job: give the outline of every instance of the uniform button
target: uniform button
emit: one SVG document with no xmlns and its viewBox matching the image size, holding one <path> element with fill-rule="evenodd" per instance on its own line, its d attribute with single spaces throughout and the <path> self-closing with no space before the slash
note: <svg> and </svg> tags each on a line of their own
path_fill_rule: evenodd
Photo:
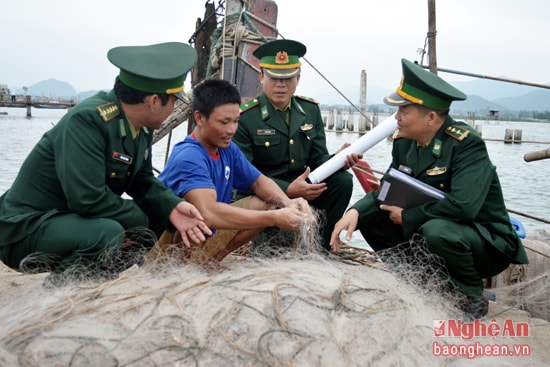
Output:
<svg viewBox="0 0 550 367">
<path fill-rule="evenodd" d="M 290 163 L 293 164 L 294 164 L 295 160 L 293 159 L 291 159 Z"/>
<path fill-rule="evenodd" d="M 292 146 L 294 144 L 294 140 L 292 139 L 291 138 L 289 142 Z"/>
<path fill-rule="evenodd" d="M 111 179 L 112 178 L 116 176 L 116 173 L 115 172 L 111 172 L 110 175 Z"/>
<path fill-rule="evenodd" d="M 268 147 L 270 146 L 270 143 L 269 142 L 265 142 L 265 146 Z"/>
<path fill-rule="evenodd" d="M 131 176 L 131 172 L 129 172 L 128 171 L 127 176 Z"/>
</svg>

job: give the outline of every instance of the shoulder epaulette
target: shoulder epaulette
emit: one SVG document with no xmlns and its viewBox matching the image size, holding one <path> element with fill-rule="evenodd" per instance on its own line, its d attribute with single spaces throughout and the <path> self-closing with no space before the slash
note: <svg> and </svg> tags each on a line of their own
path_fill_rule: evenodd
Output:
<svg viewBox="0 0 550 367">
<path fill-rule="evenodd" d="M 400 138 L 401 138 L 400 133 L 398 129 L 396 129 L 393 134 L 391 138 L 392 141 L 396 140 Z"/>
<path fill-rule="evenodd" d="M 96 107 L 97 110 L 102 118 L 104 122 L 108 122 L 113 119 L 119 115 L 120 115 L 120 112 L 117 105 L 113 102 L 110 102 Z"/>
<path fill-rule="evenodd" d="M 240 106 L 240 113 L 242 113 L 249 110 L 254 107 L 259 105 L 259 99 L 257 98 L 255 98 L 245 103 Z"/>
<path fill-rule="evenodd" d="M 445 131 L 445 133 L 453 138 L 458 141 L 463 141 L 470 133 L 472 131 L 462 126 L 453 126 L 453 125 L 448 127 Z"/>
<path fill-rule="evenodd" d="M 319 104 L 319 102 L 313 98 L 299 95 L 296 95 L 295 97 L 301 100 L 303 100 L 311 103 L 318 104 Z"/>
</svg>

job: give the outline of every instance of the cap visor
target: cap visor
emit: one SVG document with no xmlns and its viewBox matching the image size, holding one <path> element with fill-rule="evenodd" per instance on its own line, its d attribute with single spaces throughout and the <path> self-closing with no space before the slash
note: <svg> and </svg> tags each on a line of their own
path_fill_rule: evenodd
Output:
<svg viewBox="0 0 550 367">
<path fill-rule="evenodd" d="M 275 79 L 286 79 L 294 77 L 300 75 L 300 68 L 286 69 L 273 69 L 263 68 L 263 74 Z"/>
<path fill-rule="evenodd" d="M 180 93 L 174 93 L 173 95 L 184 103 L 187 104 L 189 104 L 190 103 L 188 99 L 186 97 L 183 92 L 178 92 Z"/>
<path fill-rule="evenodd" d="M 408 105 L 413 103 L 405 99 L 395 92 L 391 94 L 384 98 L 384 103 L 391 106 L 403 106 Z"/>
</svg>

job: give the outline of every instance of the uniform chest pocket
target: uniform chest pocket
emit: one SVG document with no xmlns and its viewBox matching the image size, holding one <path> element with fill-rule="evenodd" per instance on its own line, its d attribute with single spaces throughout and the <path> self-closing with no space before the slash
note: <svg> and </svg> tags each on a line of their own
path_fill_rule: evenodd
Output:
<svg viewBox="0 0 550 367">
<path fill-rule="evenodd" d="M 112 191 L 119 194 L 123 192 L 129 179 L 130 179 L 131 173 L 130 169 L 131 165 L 123 162 L 112 159 L 108 159 L 106 163 L 106 182 L 107 186 L 111 188 Z"/>
<path fill-rule="evenodd" d="M 255 163 L 260 164 L 277 164 L 283 160 L 285 147 L 281 143 L 281 137 L 278 135 L 269 135 L 265 136 L 254 136 L 254 144 L 253 148 L 254 152 L 254 159 Z"/>
<path fill-rule="evenodd" d="M 304 130 L 300 131 L 301 135 L 308 141 L 311 141 L 316 139 L 318 135 L 316 130 L 314 129 L 310 129 L 308 130 Z"/>
<path fill-rule="evenodd" d="M 426 183 L 431 186 L 443 191 L 449 192 L 451 188 L 451 180 L 450 182 L 451 177 L 450 173 L 447 169 L 447 171 L 437 174 L 432 173 L 428 175 L 428 174 L 424 173 L 421 179 Z"/>
</svg>

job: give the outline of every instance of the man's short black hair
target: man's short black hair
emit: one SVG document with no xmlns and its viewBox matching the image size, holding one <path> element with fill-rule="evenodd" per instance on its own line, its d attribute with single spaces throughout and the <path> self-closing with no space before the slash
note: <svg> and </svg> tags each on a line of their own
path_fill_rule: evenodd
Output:
<svg viewBox="0 0 550 367">
<path fill-rule="evenodd" d="M 115 78 L 114 91 L 118 99 L 122 102 L 128 104 L 138 104 L 144 102 L 146 97 L 155 93 L 143 92 L 130 87 L 123 83 L 117 75 L 116 80 Z M 162 94 L 156 93 L 160 99 L 163 106 L 169 101 L 170 95 L 166 94 Z"/>
<path fill-rule="evenodd" d="M 214 109 L 220 105 L 229 104 L 241 104 L 241 97 L 237 88 L 227 81 L 219 79 L 207 79 L 197 85 L 193 88 L 193 110 L 198 111 L 207 118 L 208 118 Z"/>
</svg>

